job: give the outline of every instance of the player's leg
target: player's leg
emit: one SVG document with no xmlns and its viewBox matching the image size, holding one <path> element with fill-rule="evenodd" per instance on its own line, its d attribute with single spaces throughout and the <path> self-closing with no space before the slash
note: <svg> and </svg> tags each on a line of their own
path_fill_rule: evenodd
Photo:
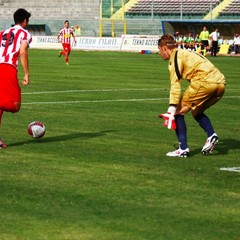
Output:
<svg viewBox="0 0 240 240">
<path fill-rule="evenodd" d="M 21 106 L 21 90 L 19 84 L 18 85 L 17 71 L 15 68 L 8 64 L 0 64 L 0 70 L 1 74 L 0 79 L 0 121 L 1 123 L 3 113 L 4 111 L 13 112 L 18 112 Z M 6 148 L 7 146 L 0 138 L 0 148 Z"/>
<path fill-rule="evenodd" d="M 69 54 L 68 56 L 68 51 L 65 51 L 65 63 L 68 64 L 69 60 L 69 56 L 68 58 Z"/>
<path fill-rule="evenodd" d="M 166 155 L 166 156 L 173 157 L 188 157 L 189 155 L 189 150 L 187 142 L 187 129 L 185 121 L 184 116 L 190 109 L 189 107 L 182 105 L 182 103 L 181 101 L 177 109 L 177 111 L 175 117 L 176 126 L 176 130 L 175 130 L 179 144 L 179 148 L 176 150 L 172 152 L 168 152 Z"/>
<path fill-rule="evenodd" d="M 0 109 L 3 111 L 15 113 L 19 111 L 21 106 L 21 103 L 19 102 L 14 102 L 16 101 L 1 99 L 0 97 Z M 1 118 L 1 113 L 0 116 Z"/>
<path fill-rule="evenodd" d="M 216 56 L 218 52 L 218 41 L 216 41 L 215 46 L 215 54 L 214 52 L 215 56 Z"/>
<path fill-rule="evenodd" d="M 68 66 L 69 63 L 69 56 L 71 51 L 71 47 L 70 44 L 66 44 L 65 47 L 65 53 L 66 51 L 65 57 L 65 61 Z"/>
<path fill-rule="evenodd" d="M 216 56 L 217 52 L 218 45 L 218 41 L 213 41 L 213 55 Z"/>
<path fill-rule="evenodd" d="M 0 125 L 1 127 L 1 123 L 3 114 L 4 111 L 0 109 Z"/>
<path fill-rule="evenodd" d="M 10 112 L 18 112 L 21 106 L 21 90 L 18 81 L 17 75 L 17 71 L 15 68 L 8 64 L 0 64 L 1 79 L 0 80 L 0 110 Z"/>
<path fill-rule="evenodd" d="M 7 146 L 0 137 L 0 149 L 3 148 L 7 148 Z M 4 111 L 2 110 L 0 110 L 0 126 L 1 124 L 2 116 Z"/>
<path fill-rule="evenodd" d="M 59 57 L 61 57 L 61 55 L 65 55 L 65 50 L 64 43 L 62 43 L 63 50 L 61 51 L 59 51 Z"/>
<path fill-rule="evenodd" d="M 204 112 L 207 109 L 213 105 L 218 101 L 220 100 L 224 93 L 225 88 L 225 84 L 210 84 L 204 88 L 200 89 L 198 100 L 199 103 L 196 108 L 192 110 L 192 114 L 194 118 L 198 123 L 200 127 L 204 130 L 207 136 L 207 140 L 202 149 L 202 153 L 206 155 L 210 153 L 214 148 L 215 145 L 218 141 L 218 137 L 209 118 Z"/>
</svg>

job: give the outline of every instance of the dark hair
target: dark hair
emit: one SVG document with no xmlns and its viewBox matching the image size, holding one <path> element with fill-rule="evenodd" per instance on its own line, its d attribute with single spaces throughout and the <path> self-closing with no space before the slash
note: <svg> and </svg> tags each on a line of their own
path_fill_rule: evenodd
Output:
<svg viewBox="0 0 240 240">
<path fill-rule="evenodd" d="M 17 10 L 16 10 L 13 16 L 15 24 L 23 23 L 26 18 L 27 21 L 28 23 L 30 16 L 31 18 L 31 13 L 30 13 L 24 9 L 20 8 Z"/>
<path fill-rule="evenodd" d="M 67 20 L 63 23 L 69 23 L 69 21 Z"/>
<path fill-rule="evenodd" d="M 168 46 L 168 48 L 175 48 L 176 46 L 176 42 L 174 38 L 171 34 L 166 34 L 162 36 L 158 41 L 158 46 Z"/>
</svg>

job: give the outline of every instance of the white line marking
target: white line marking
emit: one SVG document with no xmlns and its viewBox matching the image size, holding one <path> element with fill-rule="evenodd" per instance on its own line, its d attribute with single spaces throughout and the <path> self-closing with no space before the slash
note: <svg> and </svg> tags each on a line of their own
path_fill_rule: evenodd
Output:
<svg viewBox="0 0 240 240">
<path fill-rule="evenodd" d="M 165 88 L 127 88 L 123 89 L 98 89 L 74 90 L 69 90 L 49 91 L 35 92 L 31 92 L 21 93 L 24 95 L 50 94 L 65 93 L 76 93 L 97 92 L 118 92 L 123 91 L 121 92 L 128 91 L 163 91 L 167 89 Z M 43 105 L 43 104 L 47 105 L 54 104 L 67 104 L 88 103 L 96 103 L 117 102 L 130 102 L 149 101 L 153 101 L 168 100 L 168 98 L 148 98 L 146 99 L 116 99 L 96 100 L 89 100 L 69 101 L 61 101 L 41 102 L 31 102 L 21 103 L 24 105 L 35 105 L 39 104 Z M 240 98 L 240 96 L 227 96 L 223 98 Z"/>
<path fill-rule="evenodd" d="M 240 167 L 229 167 L 227 168 L 220 168 L 220 170 L 225 171 L 236 172 L 240 172 Z"/>
<path fill-rule="evenodd" d="M 70 101 L 60 101 L 42 102 L 22 102 L 22 105 L 35 105 L 39 104 L 43 105 L 43 104 L 47 105 L 54 104 L 69 104 L 86 103 L 98 103 L 115 102 L 132 102 L 149 101 L 156 101 L 167 100 L 170 98 L 148 98 L 144 99 L 114 99 L 96 100 L 88 100 Z M 224 97 L 227 98 L 234 98 L 233 96 L 231 97 Z"/>
<path fill-rule="evenodd" d="M 125 89 L 98 89 L 76 90 L 69 90 L 51 91 L 33 92 L 26 92 L 21 94 L 26 95 L 43 94 L 47 94 L 64 93 L 74 93 L 78 92 L 82 93 L 89 92 L 110 92 L 127 91 L 156 91 L 167 90 L 163 88 L 143 88 L 141 89 L 127 88 Z"/>
<path fill-rule="evenodd" d="M 96 89 L 76 90 L 68 90 L 50 91 L 32 92 L 26 92 L 21 94 L 26 95 L 49 94 L 66 93 L 75 93 L 80 92 L 78 93 L 93 92 L 109 92 L 132 91 L 156 91 L 169 90 L 166 88 L 144 88 L 140 89 L 134 88 L 127 88 L 123 89 Z M 240 91 L 237 89 L 228 89 L 229 92 L 229 90 L 234 91 Z M 238 95 L 237 97 L 239 97 Z"/>
<path fill-rule="evenodd" d="M 225 98 L 240 98 L 240 96 L 225 96 L 227 97 L 222 97 Z"/>
<path fill-rule="evenodd" d="M 169 98 L 152 98 L 150 99 L 125 99 L 107 100 L 91 100 L 73 101 L 65 101 L 47 102 L 34 102 L 22 103 L 22 105 L 33 105 L 42 104 L 40 105 L 47 104 L 66 104 L 83 103 L 97 103 L 114 102 L 130 102 L 147 101 L 155 101 L 166 100 Z"/>
</svg>

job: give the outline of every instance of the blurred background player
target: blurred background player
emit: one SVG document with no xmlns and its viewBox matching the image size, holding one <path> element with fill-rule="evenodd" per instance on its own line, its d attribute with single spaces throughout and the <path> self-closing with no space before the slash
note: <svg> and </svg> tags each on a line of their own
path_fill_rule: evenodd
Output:
<svg viewBox="0 0 240 240">
<path fill-rule="evenodd" d="M 15 24 L 14 26 L 1 32 L 0 33 L 0 98 L 0 123 L 4 111 L 11 112 L 19 112 L 21 105 L 21 90 L 20 88 L 17 74 L 18 70 L 18 60 L 20 56 L 20 58 L 24 73 L 24 78 L 22 84 L 27 86 L 29 83 L 29 74 L 28 51 L 29 45 L 32 39 L 31 34 L 26 30 L 31 14 L 24 9 L 18 9 L 13 16 Z M 0 139 L 0 148 L 5 148 L 8 146 Z"/>
<path fill-rule="evenodd" d="M 71 50 L 71 38 L 73 38 L 74 43 L 75 41 L 75 36 L 72 28 L 69 28 L 69 22 L 67 19 L 64 23 L 64 28 L 61 29 L 57 37 L 58 38 L 58 42 L 61 42 L 64 50 L 59 52 L 59 56 L 60 58 L 62 54 L 63 55 L 65 56 L 65 61 L 66 65 L 69 65 L 69 57 Z"/>
<path fill-rule="evenodd" d="M 172 35 L 166 34 L 161 37 L 158 42 L 159 53 L 163 60 L 169 60 L 168 70 L 169 70 L 171 84 L 170 93 L 169 106 L 167 113 L 158 115 L 165 120 L 164 125 L 165 126 L 176 131 L 179 144 L 179 148 L 177 150 L 167 153 L 166 156 L 173 157 L 185 157 L 189 156 L 189 149 L 187 141 L 187 128 L 185 122 L 184 115 L 191 111 L 192 115 L 199 125 L 205 132 L 207 136 L 207 140 L 201 151 L 205 155 L 211 153 L 215 145 L 218 141 L 218 137 L 214 130 L 210 120 L 205 114 L 205 110 L 212 106 L 219 100 L 220 100 L 224 93 L 226 84 L 224 76 L 208 59 L 198 53 L 182 49 L 177 49 L 177 44 Z M 189 82 L 189 85 L 185 92 L 181 96 L 181 80 L 184 79 Z"/>
<path fill-rule="evenodd" d="M 203 55 L 206 56 L 206 53 L 209 47 L 209 32 L 205 26 L 204 25 L 203 29 L 200 34 L 199 37 L 201 39 L 201 43 L 202 51 Z"/>
</svg>

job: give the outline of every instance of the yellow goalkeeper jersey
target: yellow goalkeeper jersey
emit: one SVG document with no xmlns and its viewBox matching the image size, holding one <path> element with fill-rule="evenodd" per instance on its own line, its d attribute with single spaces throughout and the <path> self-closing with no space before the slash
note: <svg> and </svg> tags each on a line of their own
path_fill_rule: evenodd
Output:
<svg viewBox="0 0 240 240">
<path fill-rule="evenodd" d="M 209 40 L 209 31 L 202 31 L 199 36 L 200 39 L 203 40 Z"/>
<path fill-rule="evenodd" d="M 181 78 L 191 83 L 195 82 L 200 84 L 204 82 L 218 84 L 226 84 L 224 75 L 205 57 L 195 52 L 191 52 L 187 50 L 179 49 L 174 49 L 170 57 L 168 66 L 171 84 L 170 91 L 169 104 L 178 104 L 180 100 L 181 96 Z"/>
</svg>

